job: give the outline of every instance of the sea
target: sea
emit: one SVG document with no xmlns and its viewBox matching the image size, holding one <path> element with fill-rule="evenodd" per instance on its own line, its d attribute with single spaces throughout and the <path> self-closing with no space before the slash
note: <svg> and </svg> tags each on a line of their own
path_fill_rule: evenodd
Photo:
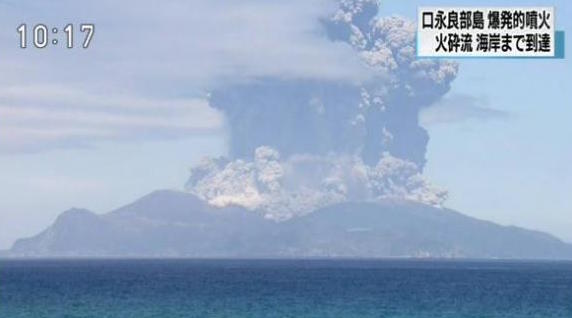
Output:
<svg viewBox="0 0 572 318">
<path fill-rule="evenodd" d="M 96 318 L 115 317 L 119 318 L 232 317 L 264 318 L 273 317 L 376 317 L 425 318 L 502 317 L 572 318 L 572 262 L 562 262 L 415 260 L 369 260 L 329 259 L 295 260 L 192 260 L 188 259 L 68 260 L 0 260 L 0 318 Z"/>
</svg>

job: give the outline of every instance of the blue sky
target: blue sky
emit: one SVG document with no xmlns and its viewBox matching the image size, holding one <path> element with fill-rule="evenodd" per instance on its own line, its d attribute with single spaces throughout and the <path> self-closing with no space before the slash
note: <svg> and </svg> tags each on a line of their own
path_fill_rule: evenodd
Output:
<svg viewBox="0 0 572 318">
<path fill-rule="evenodd" d="M 245 14 L 232 17 L 252 23 L 239 30 L 232 30 L 223 22 L 230 18 L 222 13 L 190 19 L 189 43 L 177 36 L 163 37 L 169 27 L 156 22 L 171 12 L 179 11 L 182 19 L 187 19 L 175 0 L 160 8 L 134 8 L 127 5 L 118 9 L 121 19 L 104 18 L 106 0 L 94 11 L 75 6 L 65 10 L 68 1 L 56 1 L 48 15 L 40 1 L 1 1 L 0 6 L 0 69 L 4 75 L 0 82 L 0 100 L 16 106 L 1 108 L 0 136 L 0 248 L 7 248 L 15 239 L 37 233 L 51 223 L 60 212 L 71 207 L 84 207 L 103 213 L 127 203 L 157 188 L 181 189 L 188 177 L 189 168 L 204 156 L 223 154 L 227 144 L 221 119 L 200 102 L 200 97 L 206 93 L 203 84 L 222 79 L 236 78 L 236 74 L 293 76 L 300 75 L 322 78 L 358 78 L 363 75 L 355 66 L 348 51 L 313 35 L 313 21 L 327 4 L 319 1 L 312 5 L 297 0 L 303 14 L 279 5 L 252 8 L 257 15 Z M 445 100 L 475 106 L 483 116 L 459 116 L 426 123 L 430 136 L 426 175 L 432 182 L 449 190 L 447 206 L 479 218 L 548 231 L 572 242 L 572 137 L 570 84 L 572 80 L 570 58 L 561 60 L 543 59 L 459 59 L 459 74 Z M 92 50 L 83 52 L 54 49 L 42 52 L 18 49 L 15 29 L 20 22 L 62 24 L 92 20 L 95 14 L 98 28 Z M 555 5 L 557 28 L 567 32 L 566 53 L 571 52 L 569 35 L 572 30 L 572 8 L 568 1 L 522 1 L 516 2 L 482 1 L 393 1 L 382 2 L 382 15 L 397 14 L 415 19 L 418 5 Z M 253 32 L 257 35 L 247 50 L 227 50 L 252 39 Z M 152 41 L 176 43 L 177 50 L 170 50 Z M 204 1 L 197 1 L 196 7 L 219 12 Z M 94 108 L 100 117 L 97 126 L 89 120 Z M 143 34 L 137 34 L 138 26 L 150 24 Z M 140 19 L 154 11 L 157 20 Z M 133 111 L 133 105 L 146 105 L 145 111 Z M 87 101 L 80 112 L 75 111 L 76 103 Z M 28 112 L 19 112 L 31 105 L 41 105 Z M 43 129 L 48 129 L 56 136 L 48 139 Z M 280 52 L 272 55 L 256 54 L 269 50 Z M 259 23 L 269 24 L 268 30 L 260 30 Z M 66 116 L 49 118 L 51 111 Z M 98 97 L 104 94 L 109 98 L 104 104 Z M 167 56 L 167 63 L 156 56 Z M 278 19 L 282 24 L 266 23 Z M 338 67 L 316 67 L 325 64 Z M 232 39 L 224 39 L 232 31 Z M 294 42 L 297 50 L 289 49 Z"/>
<path fill-rule="evenodd" d="M 572 7 L 570 1 L 526 1 L 510 2 L 488 1 L 440 1 L 386 1 L 382 14 L 398 14 L 414 18 L 417 6 L 428 5 L 458 5 L 499 6 L 506 5 L 555 6 L 557 29 L 566 31 L 566 48 L 567 58 L 559 60 L 547 59 L 465 59 L 459 60 L 459 74 L 452 87 L 450 95 L 470 95 L 486 100 L 488 107 L 505 112 L 508 116 L 495 117 L 432 125 L 427 126 L 431 137 L 428 154 L 428 166 L 426 173 L 432 181 L 447 188 L 450 193 L 449 206 L 470 215 L 507 224 L 513 224 L 549 231 L 572 242 L 572 147 L 571 103 L 572 63 L 569 57 L 572 48 L 569 35 L 572 30 Z"/>
</svg>

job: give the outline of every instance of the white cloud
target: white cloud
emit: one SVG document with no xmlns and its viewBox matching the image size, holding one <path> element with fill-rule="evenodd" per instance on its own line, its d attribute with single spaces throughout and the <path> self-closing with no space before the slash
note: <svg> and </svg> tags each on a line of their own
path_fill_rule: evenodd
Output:
<svg viewBox="0 0 572 318">
<path fill-rule="evenodd" d="M 47 149 L 65 147 L 88 147 L 99 141 L 172 138 L 181 138 L 191 134 L 215 132 L 221 129 L 223 120 L 220 114 L 208 106 L 208 101 L 201 99 L 155 99 L 130 96 L 103 96 L 60 86 L 47 85 L 45 86 L 17 86 L 0 88 L 0 153 L 38 151 Z"/>
<path fill-rule="evenodd" d="M 222 125 L 218 114 L 208 109 L 203 97 L 214 88 L 238 82 L 246 82 L 260 78 L 273 78 L 354 81 L 367 77 L 367 72 L 348 44 L 333 42 L 327 38 L 320 20 L 335 11 L 335 2 L 330 0 L 265 1 L 261 0 L 235 1 L 183 0 L 149 1 L 81 1 L 60 0 L 47 2 L 35 1 L 0 2 L 0 50 L 2 54 L 0 88 L 0 152 L 36 151 L 64 147 L 92 146 L 101 140 L 180 138 L 192 133 L 217 130 Z M 59 28 L 68 23 L 95 23 L 96 29 L 91 47 L 86 50 L 51 47 L 41 50 L 31 48 L 20 50 L 15 29 L 22 21 L 32 25 L 39 22 Z M 82 40 L 78 32 L 76 41 Z M 54 38 L 63 36 L 60 31 Z"/>
<path fill-rule="evenodd" d="M 5 7 L 0 15 L 10 32 L 3 31 L 0 36 L 5 43 L 18 43 L 13 30 L 22 20 L 37 21 L 56 26 L 65 25 L 71 15 L 77 23 L 92 22 L 96 25 L 96 32 L 90 50 L 71 50 L 48 48 L 40 53 L 33 49 L 21 50 L 15 45 L 6 48 L 12 63 L 2 66 L 13 71 L 24 67 L 32 72 L 27 75 L 14 75 L 29 81 L 31 76 L 68 81 L 72 79 L 84 82 L 99 81 L 111 81 L 111 83 L 98 83 L 106 87 L 120 85 L 124 88 L 136 88 L 162 91 L 172 85 L 179 89 L 185 87 L 190 91 L 209 89 L 224 82 L 246 81 L 255 78 L 268 77 L 352 80 L 363 78 L 366 72 L 348 44 L 329 41 L 320 20 L 335 11 L 335 2 L 328 0 L 307 1 L 303 0 L 281 1 L 251 0 L 247 1 L 171 0 L 158 2 L 149 0 L 139 1 L 129 0 L 120 2 L 108 0 L 94 2 L 60 0 L 53 2 L 22 1 L 23 5 Z"/>
</svg>

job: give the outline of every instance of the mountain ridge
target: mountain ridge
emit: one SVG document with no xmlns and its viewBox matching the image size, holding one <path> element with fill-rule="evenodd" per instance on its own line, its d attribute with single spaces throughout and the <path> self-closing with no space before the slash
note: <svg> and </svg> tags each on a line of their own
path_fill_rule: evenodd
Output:
<svg viewBox="0 0 572 318">
<path fill-rule="evenodd" d="M 273 221 L 240 207 L 215 208 L 189 193 L 167 190 L 157 190 L 123 207 L 101 215 L 82 209 L 70 209 L 61 214 L 50 227 L 33 237 L 18 240 L 9 252 L 12 257 L 189 257 L 254 258 L 259 257 L 292 258 L 329 257 L 384 258 L 388 257 L 518 259 L 572 259 L 572 246 L 549 234 L 472 218 L 450 209 L 438 208 L 412 202 L 395 200 L 379 202 L 347 202 L 319 209 L 307 215 L 280 222 Z"/>
</svg>

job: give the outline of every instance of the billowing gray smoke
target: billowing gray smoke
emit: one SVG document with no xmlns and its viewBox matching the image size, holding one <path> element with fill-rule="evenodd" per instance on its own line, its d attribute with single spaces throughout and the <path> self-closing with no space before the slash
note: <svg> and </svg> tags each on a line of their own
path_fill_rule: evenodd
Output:
<svg viewBox="0 0 572 318">
<path fill-rule="evenodd" d="M 415 24 L 400 18 L 377 18 L 378 5 L 376 0 L 343 0 L 337 12 L 323 24 L 331 41 L 343 41 L 349 43 L 361 57 L 373 74 L 367 81 L 361 83 L 263 78 L 257 81 L 222 88 L 212 92 L 210 104 L 225 114 L 229 129 L 230 140 L 229 159 L 209 159 L 193 170 L 186 189 L 215 205 L 222 206 L 235 204 L 261 211 L 271 218 L 284 219 L 309 212 L 330 204 L 351 200 L 372 200 L 395 198 L 414 200 L 439 206 L 446 197 L 446 192 L 435 188 L 422 178 L 428 135 L 418 122 L 419 111 L 442 97 L 447 91 L 457 72 L 456 64 L 443 61 L 417 60 L 415 56 Z"/>
</svg>

